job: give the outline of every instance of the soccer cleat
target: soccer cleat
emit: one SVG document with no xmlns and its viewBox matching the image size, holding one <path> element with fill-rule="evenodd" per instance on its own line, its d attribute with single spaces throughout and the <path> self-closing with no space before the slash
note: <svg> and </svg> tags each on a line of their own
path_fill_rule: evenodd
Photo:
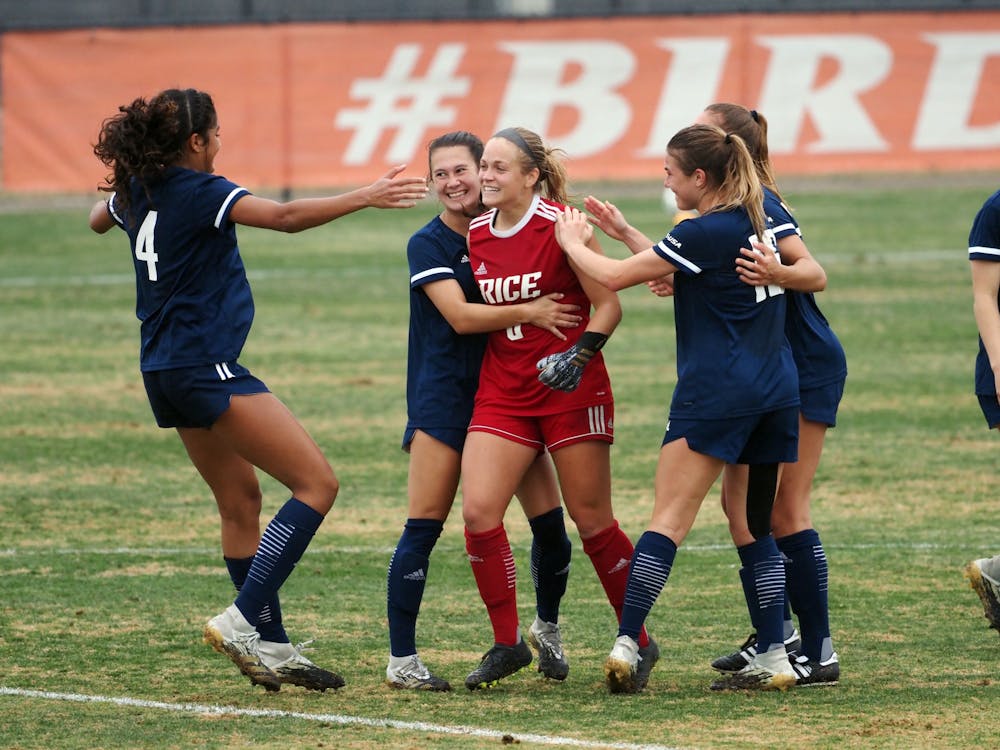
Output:
<svg viewBox="0 0 1000 750">
<path fill-rule="evenodd" d="M 638 663 L 636 667 L 635 684 L 636 682 L 636 692 L 641 692 L 647 686 L 651 672 L 653 668 L 659 659 L 660 653 L 657 643 L 650 636 L 648 646 L 638 648 Z"/>
<path fill-rule="evenodd" d="M 311 641 L 294 646 L 290 643 L 269 642 L 261 640 L 258 649 L 261 662 L 277 676 L 281 683 L 295 685 L 322 692 L 328 689 L 337 689 L 344 686 L 345 682 L 341 675 L 322 669 L 305 657 L 301 653 Z"/>
<path fill-rule="evenodd" d="M 561 681 L 567 678 L 569 670 L 568 662 L 563 652 L 560 629 L 558 624 L 545 622 L 536 617 L 528 632 L 528 643 L 538 651 L 538 671 L 548 678 Z"/>
<path fill-rule="evenodd" d="M 829 659 L 821 661 L 814 661 L 803 655 L 789 656 L 790 662 L 795 673 L 797 686 L 832 686 L 838 684 L 840 673 L 838 655 L 834 652 Z"/>
<path fill-rule="evenodd" d="M 757 633 L 753 631 L 738 650 L 728 655 L 716 658 L 711 664 L 712 668 L 723 673 L 735 673 L 741 670 L 751 663 L 757 654 Z M 797 653 L 801 646 L 801 641 L 798 631 L 793 629 L 792 633 L 784 642 L 786 650 L 789 654 Z"/>
<path fill-rule="evenodd" d="M 609 693 L 637 693 L 642 689 L 638 683 L 639 648 L 637 642 L 626 634 L 617 638 L 611 651 L 604 664 L 604 671 Z"/>
<path fill-rule="evenodd" d="M 785 690 L 797 683 L 797 677 L 784 648 L 776 648 L 764 654 L 756 654 L 750 663 L 737 672 L 725 674 L 711 684 L 711 689 L 717 691 L 742 690 Z"/>
<path fill-rule="evenodd" d="M 1000 579 L 1000 571 L 996 570 L 998 563 L 998 558 L 984 558 L 972 561 L 965 566 L 964 575 L 969 581 L 971 588 L 976 591 L 984 607 L 984 613 L 992 628 L 1000 630 Z"/>
<path fill-rule="evenodd" d="M 205 627 L 203 635 L 204 641 L 217 651 L 229 657 L 254 685 L 262 685 L 267 691 L 275 692 L 280 690 L 281 682 L 278 676 L 261 662 L 258 648 L 260 637 L 256 629 L 249 624 L 235 605 L 231 605 L 225 611 L 209 620 Z"/>
<path fill-rule="evenodd" d="M 522 638 L 515 646 L 496 644 L 488 651 L 484 655 L 478 667 L 466 677 L 465 684 L 468 689 L 473 690 L 493 687 L 502 679 L 511 675 L 532 662 L 532 652 Z"/>
<path fill-rule="evenodd" d="M 414 653 L 402 666 L 394 667 L 390 664 L 386 670 L 386 683 L 391 687 L 399 689 L 411 689 L 444 692 L 451 690 L 451 686 L 447 681 L 432 674 L 421 661 L 418 655 Z"/>
</svg>

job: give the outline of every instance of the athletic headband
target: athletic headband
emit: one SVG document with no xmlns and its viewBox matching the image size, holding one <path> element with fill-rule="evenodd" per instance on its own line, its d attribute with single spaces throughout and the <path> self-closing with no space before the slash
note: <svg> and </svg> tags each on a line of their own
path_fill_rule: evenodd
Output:
<svg viewBox="0 0 1000 750">
<path fill-rule="evenodd" d="M 529 157 L 534 165 L 540 172 L 544 172 L 541 165 L 538 162 L 523 136 L 515 128 L 505 128 L 495 133 L 493 137 L 498 137 L 503 138 L 513 143 Z"/>
</svg>

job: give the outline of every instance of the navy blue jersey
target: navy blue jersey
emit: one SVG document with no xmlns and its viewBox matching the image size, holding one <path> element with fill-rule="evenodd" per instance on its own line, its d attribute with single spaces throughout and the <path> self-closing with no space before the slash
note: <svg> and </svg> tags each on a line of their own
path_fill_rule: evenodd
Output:
<svg viewBox="0 0 1000 750">
<path fill-rule="evenodd" d="M 482 302 L 469 262 L 465 237 L 449 228 L 438 216 L 411 236 L 407 249 L 410 278 L 410 320 L 408 345 L 407 390 L 408 428 L 467 428 L 470 420 L 487 338 L 486 334 L 458 335 L 424 291 L 423 284 L 451 278 L 458 282 L 469 302 Z"/>
<path fill-rule="evenodd" d="M 1000 262 L 1000 190 L 985 201 L 975 218 L 969 237 L 969 260 Z M 995 380 L 986 350 L 980 336 L 979 341 L 979 351 L 976 359 L 975 372 L 975 394 L 996 396 Z M 1000 298 L 998 298 L 998 308 L 1000 308 Z"/>
<path fill-rule="evenodd" d="M 847 363 L 843 347 L 816 303 L 815 294 L 786 290 L 787 305 L 785 330 L 797 368 L 801 390 L 810 390 L 846 379 Z M 765 188 L 764 208 L 776 240 L 794 234 L 801 236 L 800 228 L 790 212 L 774 193 Z"/>
<path fill-rule="evenodd" d="M 238 247 L 234 224 L 227 219 L 234 203 L 249 192 L 219 176 L 172 166 L 161 181 L 149 187 L 149 195 L 137 184 L 133 184 L 129 214 L 123 216 L 112 197 L 108 207 L 114 220 L 128 233 L 135 267 L 137 295 L 136 314 L 141 322 L 140 370 L 152 371 L 234 361 L 238 359 L 252 323 L 255 308 Z"/>
<path fill-rule="evenodd" d="M 755 234 L 747 212 L 739 210 L 712 212 L 680 223 L 652 249 L 679 270 L 674 276 L 674 301 L 678 378 L 670 410 L 670 418 L 718 419 L 764 413 L 799 404 L 798 379 L 792 354 L 784 333 L 786 302 L 781 287 L 754 287 L 741 282 L 736 271 L 736 260 Z M 772 235 L 765 239 L 773 245 Z"/>
</svg>

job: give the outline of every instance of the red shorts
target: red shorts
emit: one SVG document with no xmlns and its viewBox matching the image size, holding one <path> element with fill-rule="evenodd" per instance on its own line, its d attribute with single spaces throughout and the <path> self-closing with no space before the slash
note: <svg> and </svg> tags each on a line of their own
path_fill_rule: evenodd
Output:
<svg viewBox="0 0 1000 750">
<path fill-rule="evenodd" d="M 610 443 L 614 441 L 613 425 L 614 403 L 610 402 L 569 412 L 540 416 L 518 416 L 486 408 L 475 408 L 468 430 L 491 433 L 520 444 L 535 448 L 540 452 L 545 449 L 551 452 L 575 443 L 595 440 Z"/>
</svg>

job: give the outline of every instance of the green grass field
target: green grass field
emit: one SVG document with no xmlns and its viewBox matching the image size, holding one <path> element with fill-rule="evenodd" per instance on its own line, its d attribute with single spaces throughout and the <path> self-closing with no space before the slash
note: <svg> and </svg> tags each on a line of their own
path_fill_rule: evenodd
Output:
<svg viewBox="0 0 1000 750">
<path fill-rule="evenodd" d="M 459 687 L 447 695 L 393 691 L 383 685 L 386 658 L 385 569 L 405 516 L 406 456 L 398 449 L 403 425 L 407 303 L 406 237 L 438 210 L 431 202 L 409 211 L 364 212 L 294 237 L 241 229 L 241 244 L 257 301 L 257 319 L 242 360 L 292 408 L 328 454 L 343 484 L 338 502 L 281 594 L 286 624 L 295 640 L 315 639 L 312 660 L 346 675 L 348 687 L 325 695 L 288 687 L 274 696 L 251 686 L 228 661 L 201 643 L 202 623 L 231 602 L 232 590 L 221 559 L 215 505 L 172 432 L 155 428 L 139 378 L 133 280 L 125 237 L 92 235 L 86 227 L 87 207 L 0 212 L 0 746 L 7 748 L 487 748 L 513 741 L 523 747 L 639 748 L 982 748 L 997 744 L 1000 642 L 960 573 L 965 561 L 1000 551 L 996 476 L 1000 446 L 984 424 L 971 389 L 976 344 L 966 247 L 971 218 L 992 189 L 986 179 L 900 188 L 890 181 L 814 181 L 786 190 L 811 248 L 830 276 L 819 302 L 847 349 L 850 373 L 838 427 L 830 433 L 814 491 L 814 518 L 830 558 L 832 628 L 843 671 L 839 687 L 763 694 L 712 694 L 710 660 L 741 643 L 749 629 L 737 575 L 738 562 L 714 491 L 707 501 L 648 622 L 664 653 L 645 694 L 608 696 L 600 668 L 615 636 L 614 618 L 573 530 L 575 564 L 561 615 L 572 674 L 564 684 L 546 683 L 530 668 L 489 691 L 468 693 L 461 683 L 492 638 L 465 556 L 458 508 L 434 553 L 417 639 L 425 661 Z M 650 516 L 653 472 L 675 375 L 671 304 L 639 288 L 622 293 L 625 320 L 604 351 L 616 392 L 615 504 L 622 526 L 635 540 Z M 647 188 L 603 186 L 600 195 L 617 201 L 637 226 L 658 237 L 666 226 L 654 181 Z M 527 527 L 515 506 L 507 521 L 519 566 L 522 620 L 531 618 Z M 287 499 L 283 488 L 264 477 L 266 516 Z M 605 240 L 609 254 L 624 256 L 623 249 Z"/>
</svg>

